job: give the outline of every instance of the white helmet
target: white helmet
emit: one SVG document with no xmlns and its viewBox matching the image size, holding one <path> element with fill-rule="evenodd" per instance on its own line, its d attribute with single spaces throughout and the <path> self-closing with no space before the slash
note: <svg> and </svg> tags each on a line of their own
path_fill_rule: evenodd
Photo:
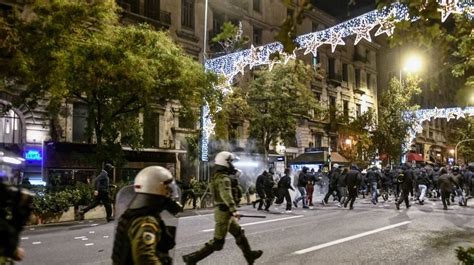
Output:
<svg viewBox="0 0 474 265">
<path fill-rule="evenodd" d="M 333 168 L 339 168 L 339 164 L 335 163 L 334 165 L 333 163 Z"/>
<path fill-rule="evenodd" d="M 235 160 L 239 160 L 238 159 L 233 153 L 226 151 L 222 151 L 215 156 L 215 165 L 218 165 L 223 166 L 229 168 L 233 168 L 232 162 Z"/>
<path fill-rule="evenodd" d="M 143 169 L 136 175 L 134 183 L 134 189 L 136 193 L 142 193 L 155 195 L 159 195 L 167 197 L 173 197 L 175 192 L 172 187 L 174 184 L 173 177 L 169 170 L 163 167 L 159 166 L 151 166 Z"/>
</svg>

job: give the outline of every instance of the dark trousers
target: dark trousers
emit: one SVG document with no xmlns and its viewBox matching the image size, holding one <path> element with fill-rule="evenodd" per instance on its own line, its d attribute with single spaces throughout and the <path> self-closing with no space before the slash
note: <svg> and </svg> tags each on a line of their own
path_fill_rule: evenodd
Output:
<svg viewBox="0 0 474 265">
<path fill-rule="evenodd" d="M 333 193 L 335 191 L 337 191 L 337 187 L 329 186 L 328 192 L 327 193 L 324 198 L 325 203 L 327 203 L 329 198 Z M 338 195 L 339 197 L 339 194 Z"/>
<path fill-rule="evenodd" d="M 81 211 L 84 213 L 85 213 L 99 205 L 101 203 L 104 205 L 106 212 L 107 219 L 110 219 L 112 214 L 111 204 L 110 202 L 109 193 L 105 191 L 99 191 L 98 196 L 95 196 L 94 200 L 91 205 L 88 206 Z"/>
<path fill-rule="evenodd" d="M 449 201 L 451 193 L 450 191 L 441 191 L 441 195 L 442 201 L 444 208 L 448 208 L 447 207 L 450 203 Z"/>
<path fill-rule="evenodd" d="M 265 210 L 268 210 L 272 204 L 274 199 L 274 197 L 273 190 L 266 190 L 265 193 L 266 198 L 265 201 Z"/>
<path fill-rule="evenodd" d="M 283 190 L 280 189 L 278 193 L 278 197 L 276 200 L 276 202 L 277 204 L 281 204 L 283 201 L 284 199 L 286 202 L 286 210 L 290 210 L 292 209 L 292 205 L 291 196 L 288 190 L 287 189 Z"/>
<path fill-rule="evenodd" d="M 358 189 L 357 186 L 355 187 L 348 187 L 348 196 L 345 202 L 345 208 L 350 201 L 350 208 L 353 208 L 353 205 L 356 199 L 358 193 Z"/>
<path fill-rule="evenodd" d="M 411 190 L 402 189 L 401 194 L 397 203 L 399 205 L 403 203 L 404 201 L 406 206 L 408 208 L 410 206 L 409 202 L 409 198 L 408 198 L 410 191 Z"/>
<path fill-rule="evenodd" d="M 264 203 L 266 198 L 265 193 L 263 190 L 257 190 L 257 193 L 259 197 L 259 199 L 255 201 L 255 203 L 259 202 L 258 209 L 258 210 L 262 210 L 262 207 Z"/>
</svg>

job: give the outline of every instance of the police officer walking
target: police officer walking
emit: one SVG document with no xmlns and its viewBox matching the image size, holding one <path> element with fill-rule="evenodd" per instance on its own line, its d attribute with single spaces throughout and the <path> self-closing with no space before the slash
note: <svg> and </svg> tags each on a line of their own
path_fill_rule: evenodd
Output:
<svg viewBox="0 0 474 265">
<path fill-rule="evenodd" d="M 140 171 L 135 178 L 134 185 L 134 190 L 136 194 L 125 212 L 121 215 L 116 230 L 112 256 L 113 264 L 117 265 L 121 264 L 125 265 L 142 264 L 172 264 L 172 260 L 168 253 L 175 245 L 174 233 L 168 229 L 159 214 L 165 209 L 172 214 L 177 214 L 181 209 L 181 205 L 172 199 L 177 191 L 172 175 L 167 169 L 159 166 L 150 166 Z"/>
<path fill-rule="evenodd" d="M 238 246 L 242 251 L 247 262 L 251 264 L 263 254 L 262 250 L 252 251 L 243 230 L 237 221 L 241 218 L 236 209 L 236 205 L 233 199 L 231 191 L 231 182 L 229 175 L 235 174 L 235 169 L 232 163 L 237 157 L 233 154 L 226 151 L 222 151 L 215 156 L 215 172 L 212 178 L 211 188 L 214 195 L 214 202 L 215 208 L 214 213 L 215 223 L 214 238 L 208 242 L 199 250 L 183 256 L 183 259 L 186 264 L 194 264 L 210 255 L 215 251 L 222 250 L 227 232 L 231 233 L 234 237 Z"/>
</svg>

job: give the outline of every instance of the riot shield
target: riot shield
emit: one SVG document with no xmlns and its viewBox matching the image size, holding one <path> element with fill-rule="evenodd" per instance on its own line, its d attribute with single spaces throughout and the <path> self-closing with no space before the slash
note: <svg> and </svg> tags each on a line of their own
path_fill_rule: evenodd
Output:
<svg viewBox="0 0 474 265">
<path fill-rule="evenodd" d="M 116 197 L 115 208 L 115 222 L 118 223 L 120 217 L 127 209 L 131 202 L 135 196 L 134 186 L 133 185 L 129 185 L 124 187 L 119 190 Z"/>
</svg>

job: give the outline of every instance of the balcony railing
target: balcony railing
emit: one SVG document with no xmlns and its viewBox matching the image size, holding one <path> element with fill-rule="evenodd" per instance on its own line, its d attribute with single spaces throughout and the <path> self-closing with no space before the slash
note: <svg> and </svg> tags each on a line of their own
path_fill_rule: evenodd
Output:
<svg viewBox="0 0 474 265">
<path fill-rule="evenodd" d="M 171 12 L 160 10 L 158 14 L 158 12 L 148 13 L 149 16 L 143 16 L 143 15 L 131 12 L 129 8 L 127 11 L 126 7 L 122 6 L 124 9 L 124 17 L 140 23 L 147 23 L 156 27 L 157 28 L 164 28 L 168 29 L 170 27 L 171 23 Z"/>
</svg>

